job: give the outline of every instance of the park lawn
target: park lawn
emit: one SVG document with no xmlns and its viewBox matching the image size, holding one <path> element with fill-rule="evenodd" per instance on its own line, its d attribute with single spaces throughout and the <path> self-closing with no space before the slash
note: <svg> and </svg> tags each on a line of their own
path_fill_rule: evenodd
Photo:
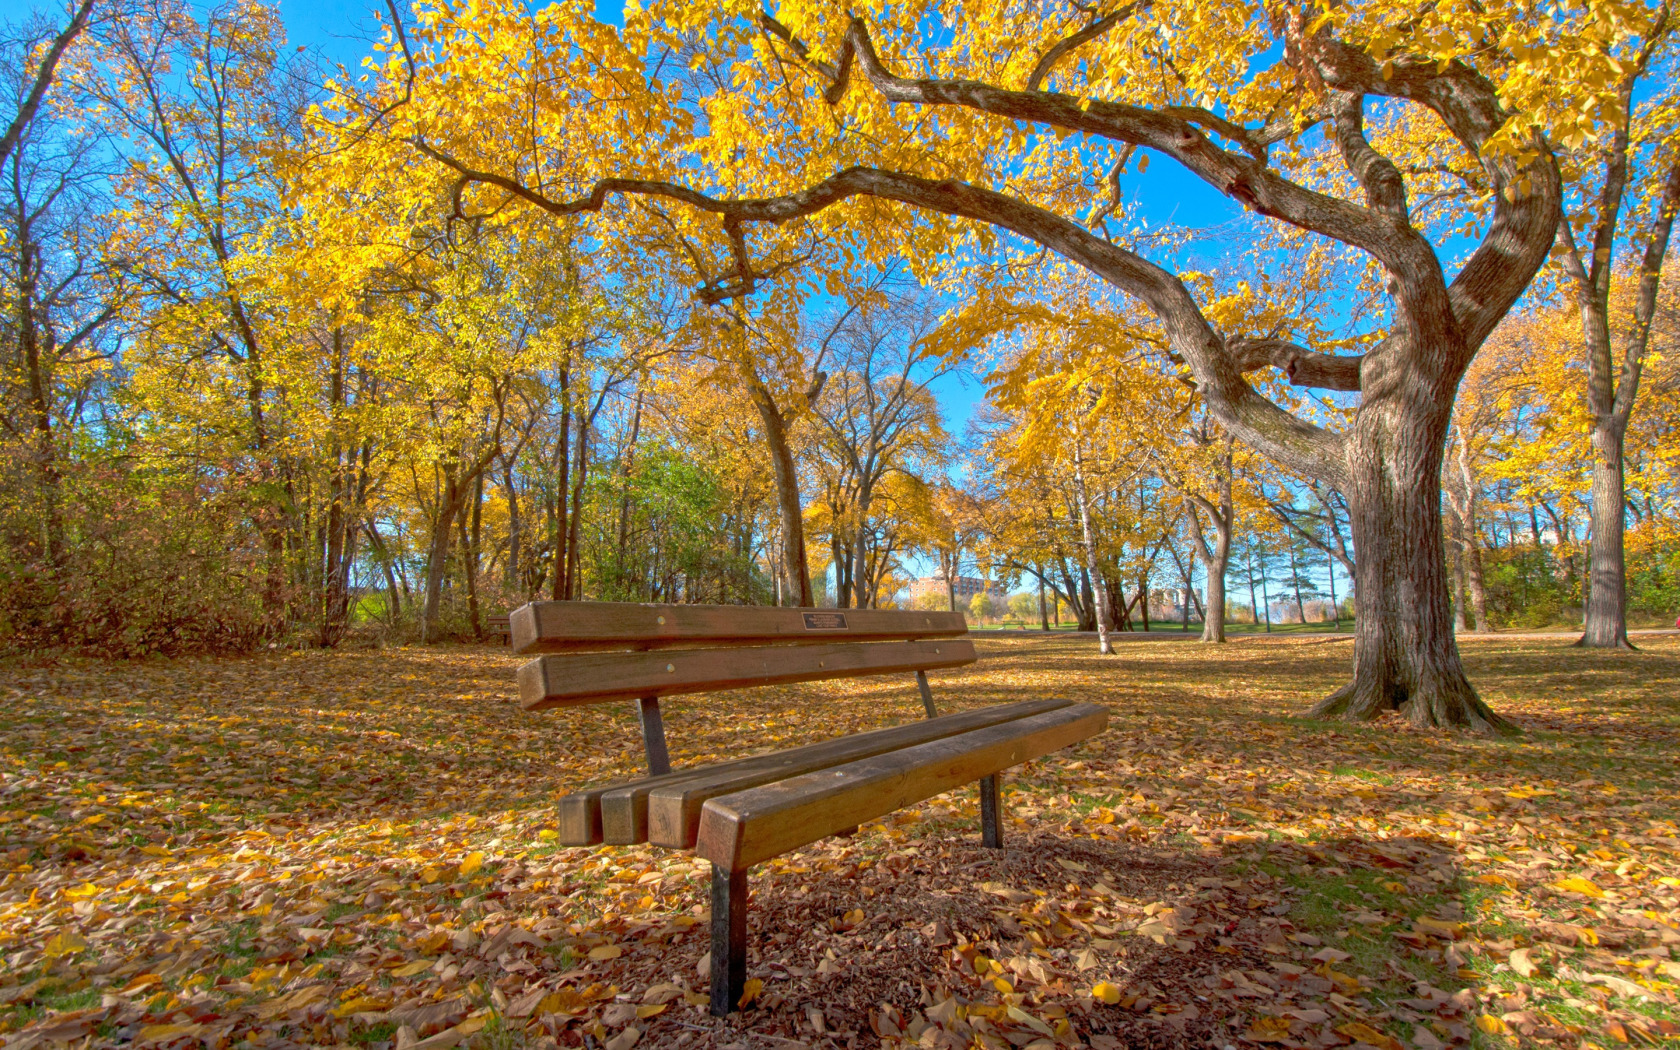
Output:
<svg viewBox="0 0 1680 1050">
<path fill-rule="evenodd" d="M 1680 931 L 1680 638 L 1649 639 L 1640 653 L 1578 652 L 1562 640 L 1466 639 L 1465 658 L 1486 699 L 1526 730 L 1510 740 L 1314 722 L 1299 715 L 1346 672 L 1346 640 L 1248 637 L 1223 647 L 1140 639 L 1101 659 L 1089 639 L 1028 634 L 982 638 L 980 664 L 933 677 L 946 709 L 1050 695 L 1105 702 L 1114 714 L 1106 735 L 1010 775 L 1005 852 L 977 847 L 975 792 L 956 793 L 763 866 L 754 873 L 753 1002 L 726 1023 L 704 1013 L 706 866 L 654 848 L 556 849 L 553 799 L 583 784 L 635 774 L 639 749 L 629 705 L 527 715 L 510 701 L 516 658 L 491 647 L 285 653 L 246 659 L 14 664 L 0 670 L 0 1028 L 17 1048 L 76 1042 L 231 1046 L 316 1044 L 454 1046 L 859 1046 L 1228 1046 L 1647 1046 L 1679 1035 Z M 667 702 L 674 762 L 687 764 L 910 719 L 920 710 L 912 679 L 821 683 Z"/>
</svg>

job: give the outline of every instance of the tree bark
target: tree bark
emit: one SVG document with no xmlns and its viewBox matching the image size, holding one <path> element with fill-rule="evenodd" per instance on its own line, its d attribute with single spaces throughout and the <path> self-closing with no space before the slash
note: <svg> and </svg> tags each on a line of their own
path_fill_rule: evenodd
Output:
<svg viewBox="0 0 1680 1050">
<path fill-rule="evenodd" d="M 1109 634 L 1109 614 L 1106 587 L 1099 571 L 1093 531 L 1090 516 L 1089 500 L 1083 465 L 1082 439 L 1076 431 L 1073 451 L 1075 471 L 1074 477 L 1082 534 L 1082 542 L 1085 559 L 1085 569 L 1088 579 L 1093 582 L 1095 620 L 1099 643 L 1099 653 L 1106 655 L 1112 654 L 1113 650 Z"/>
<path fill-rule="evenodd" d="M 1229 564 L 1234 514 L 1232 479 L 1233 461 L 1232 440 L 1226 437 L 1224 454 L 1221 458 L 1217 507 L 1201 496 L 1190 495 L 1193 507 L 1207 513 L 1215 528 L 1215 542 L 1210 548 L 1201 531 L 1193 509 L 1191 513 L 1192 532 L 1206 571 L 1207 598 L 1201 641 L 1213 643 L 1226 642 L 1226 576 Z"/>
<path fill-rule="evenodd" d="M 1442 397 L 1420 384 L 1394 391 L 1386 404 L 1370 390 L 1350 438 L 1347 490 L 1358 573 L 1356 586 L 1360 607 L 1355 632 L 1353 681 L 1314 706 L 1315 716 L 1367 719 L 1395 709 L 1416 726 L 1466 725 L 1479 731 L 1508 731 L 1514 727 L 1481 702 L 1465 673 L 1454 641 L 1449 604 L 1439 485 L 1451 397 Z"/>
<path fill-rule="evenodd" d="M 749 396 L 764 426 L 776 488 L 782 543 L 782 563 L 788 578 L 787 596 L 797 606 L 808 607 L 814 604 L 807 562 L 802 509 L 796 464 L 792 453 L 785 418 L 761 380 L 747 371 L 745 377 Z"/>
<path fill-rule="evenodd" d="M 1598 417 L 1591 433 L 1592 451 L 1589 558 L 1583 634 L 1576 645 L 1603 648 L 1633 648 L 1627 637 L 1626 614 L 1624 432 L 1608 413 Z"/>
</svg>

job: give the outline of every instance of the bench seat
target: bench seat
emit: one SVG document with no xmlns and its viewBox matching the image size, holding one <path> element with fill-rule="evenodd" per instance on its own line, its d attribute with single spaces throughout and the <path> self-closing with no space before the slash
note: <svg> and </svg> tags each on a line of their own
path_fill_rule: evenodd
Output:
<svg viewBox="0 0 1680 1050">
<path fill-rule="evenodd" d="M 753 865 L 977 780 L 982 782 L 982 810 L 991 809 L 987 845 L 997 845 L 997 773 L 1096 735 L 1106 727 L 1108 709 L 1093 704 L 1064 704 L 1052 709 L 714 797 L 704 802 L 696 852 L 713 864 L 710 924 L 712 928 L 711 982 L 713 1014 L 727 1013 L 743 992 L 746 969 L 747 872 Z"/>
<path fill-rule="evenodd" d="M 1101 732 L 1106 726 L 1107 708 L 1091 704 L 1068 705 L 714 797 L 703 803 L 696 853 L 728 871 L 740 870 L 808 844 L 1081 741 Z"/>
<path fill-rule="evenodd" d="M 627 845 L 645 842 L 668 847 L 694 849 L 705 802 L 714 797 L 969 731 L 1071 705 L 1067 700 L 1039 700 L 975 709 L 898 726 L 850 735 L 796 748 L 583 790 L 559 799 L 558 841 L 564 845 Z"/>
</svg>

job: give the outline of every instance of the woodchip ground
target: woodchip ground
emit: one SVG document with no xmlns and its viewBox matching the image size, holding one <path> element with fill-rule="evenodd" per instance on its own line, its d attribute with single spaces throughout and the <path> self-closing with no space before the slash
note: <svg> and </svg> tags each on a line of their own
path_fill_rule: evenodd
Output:
<svg viewBox="0 0 1680 1050">
<path fill-rule="evenodd" d="M 1112 729 L 1087 745 L 1014 770 L 1006 783 L 1006 851 L 978 848 L 974 792 L 949 795 L 756 869 L 748 1009 L 722 1022 L 704 1013 L 705 864 L 653 847 L 562 850 L 552 845 L 554 799 L 582 784 L 635 775 L 640 752 L 631 705 L 532 715 L 512 704 L 515 657 L 488 647 L 285 653 L 249 659 L 8 664 L 0 674 L 0 1030 L 11 1047 L 114 1045 L 489 1047 L 1026 1047 L 1614 1046 L 1659 1044 L 1680 1037 L 1680 638 L 1643 638 L 1641 653 L 1578 652 L 1563 639 L 1465 640 L 1466 661 L 1483 696 L 1526 731 L 1511 740 L 1312 722 L 1299 715 L 1346 673 L 1347 641 L 1247 638 L 1222 647 L 1142 640 L 1105 659 L 1085 639 L 981 636 L 979 665 L 933 677 L 942 710 L 1051 695 L 1108 703 Z M 682 765 L 911 720 L 921 705 L 908 675 L 673 700 L 666 707 L 674 763 Z"/>
</svg>

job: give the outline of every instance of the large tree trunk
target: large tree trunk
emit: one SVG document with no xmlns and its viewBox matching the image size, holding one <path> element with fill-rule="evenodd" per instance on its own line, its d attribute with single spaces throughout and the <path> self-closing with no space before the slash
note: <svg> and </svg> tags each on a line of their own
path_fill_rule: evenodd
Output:
<svg viewBox="0 0 1680 1050">
<path fill-rule="evenodd" d="M 1353 680 L 1314 707 L 1313 715 L 1369 720 L 1392 708 L 1418 726 L 1468 726 L 1481 731 L 1504 731 L 1513 728 L 1480 700 L 1465 674 L 1455 642 L 1449 599 L 1439 484 L 1451 397 L 1436 397 L 1424 383 L 1385 398 L 1370 390 L 1350 438 L 1347 495 L 1357 560 L 1359 613 L 1356 623 Z"/>
</svg>

